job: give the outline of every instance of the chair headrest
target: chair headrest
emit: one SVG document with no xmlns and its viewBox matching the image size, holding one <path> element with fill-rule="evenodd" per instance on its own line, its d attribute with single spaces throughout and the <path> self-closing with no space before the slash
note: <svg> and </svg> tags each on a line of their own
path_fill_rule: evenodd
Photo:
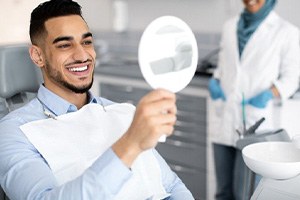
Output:
<svg viewBox="0 0 300 200">
<path fill-rule="evenodd" d="M 29 55 L 28 50 L 29 45 L 25 44 L 20 45 L 4 46 L 0 46 L 0 97 L 5 98 L 9 98 L 19 93 L 24 92 L 37 92 L 39 86 L 42 81 L 42 76 L 39 68 L 34 65 Z"/>
</svg>

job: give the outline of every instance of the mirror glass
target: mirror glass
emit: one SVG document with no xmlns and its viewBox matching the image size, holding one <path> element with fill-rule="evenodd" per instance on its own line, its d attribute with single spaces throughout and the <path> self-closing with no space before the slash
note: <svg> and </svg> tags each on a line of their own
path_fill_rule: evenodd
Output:
<svg viewBox="0 0 300 200">
<path fill-rule="evenodd" d="M 156 19 L 149 24 L 143 34 L 140 41 L 139 46 L 138 58 L 141 71 L 145 79 L 152 88 L 163 88 L 176 93 L 186 87 L 193 77 L 197 68 L 198 56 L 197 42 L 193 33 L 187 24 L 179 18 L 172 16 L 164 16 Z"/>
</svg>

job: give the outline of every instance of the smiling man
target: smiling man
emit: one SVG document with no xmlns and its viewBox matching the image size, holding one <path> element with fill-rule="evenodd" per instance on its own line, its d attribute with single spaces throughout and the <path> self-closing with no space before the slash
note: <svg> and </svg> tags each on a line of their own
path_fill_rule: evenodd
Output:
<svg viewBox="0 0 300 200">
<path fill-rule="evenodd" d="M 30 55 L 35 64 L 42 69 L 45 87 L 77 106 L 77 108 L 81 108 L 86 102 L 86 92 L 91 88 L 93 81 L 93 74 L 96 54 L 94 48 L 92 34 L 90 33 L 87 25 L 81 16 L 77 15 L 72 15 L 68 16 L 64 16 L 52 18 L 44 22 L 45 29 L 43 34 L 46 39 L 41 39 L 41 36 L 36 38 L 33 25 L 31 25 L 31 36 L 33 44 L 30 49 Z M 82 99 L 78 102 L 74 102 L 74 98 L 77 100 Z"/>
<path fill-rule="evenodd" d="M 71 0 L 52 0 L 39 5 L 31 14 L 30 33 L 32 44 L 29 51 L 32 60 L 42 71 L 44 82 L 40 87 L 36 98 L 23 107 L 10 113 L 0 121 L 0 183 L 6 194 L 12 199 L 20 200 L 29 199 L 51 199 L 62 200 L 89 199 L 93 200 L 120 199 L 169 199 L 188 200 L 193 199 L 192 195 L 175 173 L 171 169 L 155 149 L 158 140 L 163 134 L 172 135 L 176 118 L 176 101 L 174 93 L 159 89 L 151 92 L 142 98 L 136 108 L 131 105 L 114 103 L 101 97 L 95 97 L 88 91 L 92 87 L 96 55 L 93 44 L 93 37 L 86 23 L 81 15 L 81 7 Z"/>
</svg>

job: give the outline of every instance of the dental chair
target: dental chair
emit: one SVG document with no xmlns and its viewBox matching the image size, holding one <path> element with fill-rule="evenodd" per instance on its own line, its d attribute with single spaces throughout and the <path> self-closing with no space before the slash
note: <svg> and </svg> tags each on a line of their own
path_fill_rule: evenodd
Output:
<svg viewBox="0 0 300 200">
<path fill-rule="evenodd" d="M 19 45 L 0 46 L 0 119 L 5 116 L 9 112 L 18 108 L 22 106 L 28 102 L 35 97 L 40 84 L 42 83 L 42 76 L 39 68 L 34 65 L 31 60 L 28 51 L 29 44 L 21 44 Z M 0 186 L 0 200 L 8 200 L 4 192 Z"/>
</svg>

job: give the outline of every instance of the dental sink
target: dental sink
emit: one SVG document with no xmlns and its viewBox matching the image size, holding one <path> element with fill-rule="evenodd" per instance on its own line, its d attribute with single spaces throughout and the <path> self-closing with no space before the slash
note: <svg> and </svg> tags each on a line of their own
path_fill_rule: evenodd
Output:
<svg viewBox="0 0 300 200">
<path fill-rule="evenodd" d="M 247 166 L 254 172 L 266 178 L 276 179 L 280 180 L 289 179 L 294 177 L 300 174 L 300 149 L 296 148 L 296 146 L 291 142 L 287 142 L 277 141 L 273 142 L 269 141 L 267 142 L 260 142 L 246 146 L 242 151 L 243 158 Z"/>
</svg>

